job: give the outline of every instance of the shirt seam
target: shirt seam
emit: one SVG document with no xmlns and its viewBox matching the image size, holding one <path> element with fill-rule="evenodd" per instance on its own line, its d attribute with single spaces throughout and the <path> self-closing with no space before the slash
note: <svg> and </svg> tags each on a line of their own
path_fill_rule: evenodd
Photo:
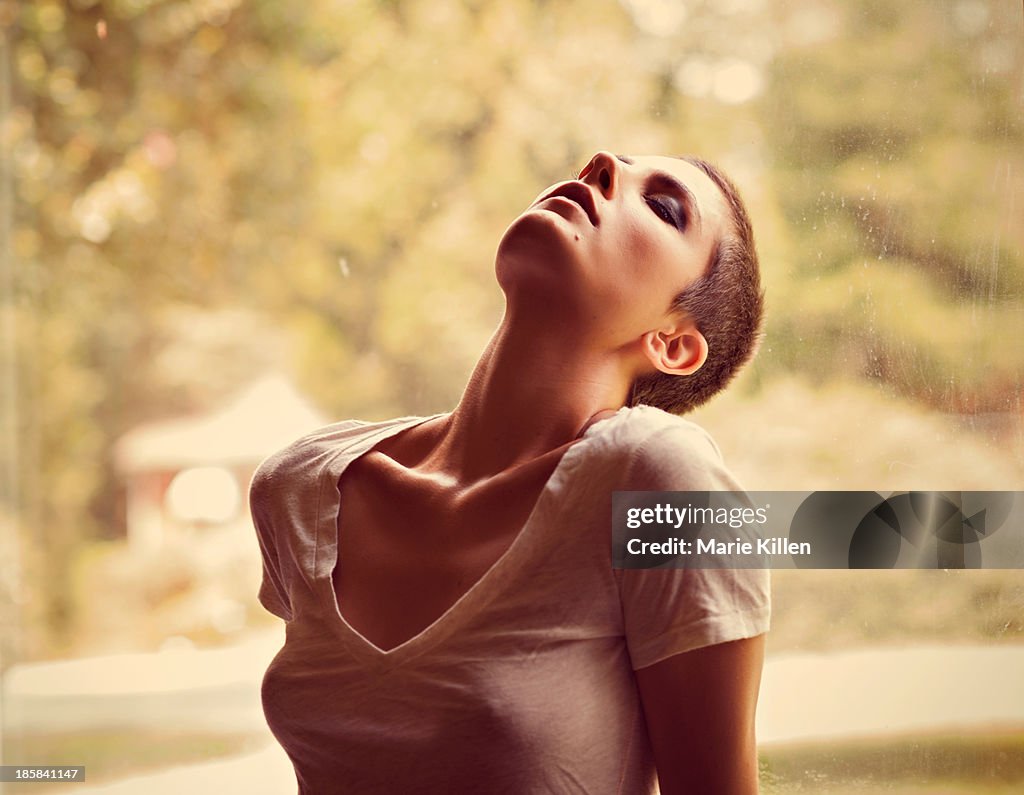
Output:
<svg viewBox="0 0 1024 795">
<path fill-rule="evenodd" d="M 771 619 L 771 607 L 767 604 L 763 604 L 756 607 L 744 608 L 707 615 L 680 627 L 675 627 L 651 639 L 645 646 L 669 636 L 684 635 L 704 624 L 717 623 L 724 619 L 739 617 L 745 617 L 755 620 L 763 617 Z M 634 669 L 639 670 L 655 664 L 675 654 L 685 652 L 670 652 L 669 654 Z M 718 643 L 713 642 L 691 647 L 685 651 L 693 650 Z M 730 639 L 737 640 L 751 636 L 741 635 Z"/>
<path fill-rule="evenodd" d="M 667 432 L 676 429 L 669 428 L 653 430 L 637 445 L 630 451 L 626 467 L 623 476 L 623 480 L 628 483 L 639 456 L 656 437 L 661 432 Z M 623 631 L 623 637 L 625 637 L 625 617 L 621 591 L 622 581 L 622 574 L 615 575 L 616 571 L 621 572 L 621 570 L 612 569 L 618 599 L 620 618 L 620 625 Z M 610 546 L 613 542 L 610 536 L 608 542 Z"/>
</svg>

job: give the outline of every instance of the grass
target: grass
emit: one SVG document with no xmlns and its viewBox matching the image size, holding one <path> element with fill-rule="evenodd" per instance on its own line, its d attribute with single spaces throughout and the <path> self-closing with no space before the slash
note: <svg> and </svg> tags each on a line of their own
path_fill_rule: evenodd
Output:
<svg viewBox="0 0 1024 795">
<path fill-rule="evenodd" d="M 133 775 L 255 750 L 266 743 L 266 734 L 238 733 L 207 733 L 160 731 L 126 728 L 85 732 L 9 735 L 4 736 L 3 756 L 7 763 L 58 765 L 85 765 L 88 784 L 97 784 Z M 32 782 L 32 792 L 66 792 L 66 783 Z"/>
<path fill-rule="evenodd" d="M 1024 791 L 1024 731 L 1000 733 L 946 734 L 923 737 L 891 738 L 764 748 L 760 755 L 762 795 L 789 795 L 797 793 L 820 795 L 847 795 L 880 792 L 910 795 L 1007 795 Z"/>
</svg>

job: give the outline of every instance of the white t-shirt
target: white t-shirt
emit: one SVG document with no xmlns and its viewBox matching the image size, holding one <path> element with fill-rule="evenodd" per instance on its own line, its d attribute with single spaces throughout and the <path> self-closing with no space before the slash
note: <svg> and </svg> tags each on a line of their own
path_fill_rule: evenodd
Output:
<svg viewBox="0 0 1024 795">
<path fill-rule="evenodd" d="M 654 762 L 633 671 L 698 647 L 761 634 L 769 628 L 770 600 L 768 570 L 613 570 L 611 566 L 611 502 L 613 490 L 740 490 L 710 436 L 696 424 L 652 407 L 638 405 L 594 424 L 561 458 L 518 537 L 484 576 L 427 629 L 385 653 L 349 626 L 340 614 L 332 580 L 337 554 L 338 479 L 347 464 L 385 438 L 429 418 L 411 417 L 376 423 L 340 422 L 312 432 L 265 460 L 252 478 L 249 501 L 264 559 L 264 579 L 258 595 L 265 608 L 286 620 L 286 641 L 264 675 L 261 694 L 268 725 L 293 762 L 301 793 L 477 793 L 498 794 L 565 793 L 648 795 L 657 791 Z"/>
</svg>

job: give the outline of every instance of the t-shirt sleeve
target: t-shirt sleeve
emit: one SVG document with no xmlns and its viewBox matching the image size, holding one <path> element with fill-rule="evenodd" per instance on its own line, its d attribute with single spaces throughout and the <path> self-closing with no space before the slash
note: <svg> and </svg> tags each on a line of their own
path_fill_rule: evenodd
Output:
<svg viewBox="0 0 1024 795">
<path fill-rule="evenodd" d="M 756 636 L 767 631 L 771 622 L 770 573 L 767 569 L 688 569 L 636 569 L 615 571 L 622 607 L 624 631 L 633 669 L 640 669 L 679 653 L 710 645 Z M 743 489 L 725 466 L 720 453 L 710 436 L 696 426 L 683 426 L 658 432 L 635 451 L 627 467 L 624 488 L 628 490 L 690 491 L 739 490 Z"/>
<path fill-rule="evenodd" d="M 257 470 L 249 489 L 249 497 L 250 511 L 262 555 L 262 579 L 258 594 L 259 601 L 268 611 L 289 622 L 293 616 L 291 602 L 286 584 L 274 526 L 272 520 L 268 478 L 262 470 Z"/>
</svg>

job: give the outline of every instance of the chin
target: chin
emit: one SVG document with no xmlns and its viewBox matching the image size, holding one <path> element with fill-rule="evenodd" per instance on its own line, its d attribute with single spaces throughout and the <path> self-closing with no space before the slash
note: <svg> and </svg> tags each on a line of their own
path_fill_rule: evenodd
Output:
<svg viewBox="0 0 1024 795">
<path fill-rule="evenodd" d="M 510 289 L 534 282 L 566 288 L 576 280 L 572 276 L 580 267 L 580 250 L 574 226 L 560 215 L 544 210 L 531 210 L 521 215 L 507 228 L 498 245 L 495 263 L 495 272 L 498 283 L 508 296 Z"/>
</svg>

